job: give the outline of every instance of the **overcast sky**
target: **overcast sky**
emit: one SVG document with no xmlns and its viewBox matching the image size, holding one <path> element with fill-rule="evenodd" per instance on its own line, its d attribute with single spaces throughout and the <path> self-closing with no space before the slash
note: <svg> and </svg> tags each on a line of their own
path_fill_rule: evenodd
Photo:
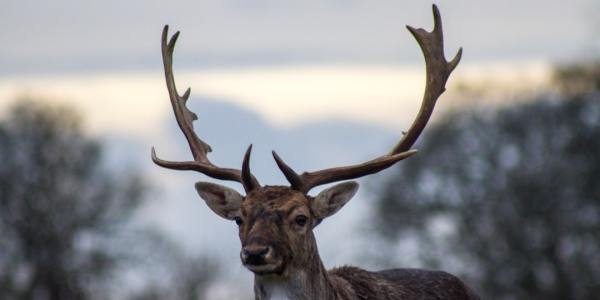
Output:
<svg viewBox="0 0 600 300">
<path fill-rule="evenodd" d="M 148 214 L 151 223 L 162 224 L 176 240 L 221 255 L 233 277 L 243 277 L 244 290 L 251 291 L 250 273 L 242 270 L 237 258 L 239 248 L 234 225 L 213 215 L 196 196 L 192 184 L 194 180 L 205 180 L 204 176 L 158 169 L 149 162 L 149 149 L 153 144 L 165 159 L 188 159 L 189 154 L 175 125 L 164 85 L 159 43 L 162 26 L 168 23 L 173 30 L 182 30 L 175 56 L 175 70 L 178 87 L 192 86 L 191 106 L 201 117 L 195 126 L 214 148 L 216 161 L 235 167 L 248 143 L 255 143 L 253 159 L 255 173 L 269 183 L 285 183 L 268 154 L 275 148 L 300 170 L 359 162 L 384 152 L 415 115 L 422 94 L 424 78 L 423 60 L 417 44 L 405 29 L 405 24 L 430 29 L 432 25 L 430 1 L 284 0 L 196 0 L 192 1 L 112 0 L 94 1 L 68 0 L 37 1 L 27 0 L 0 0 L 0 112 L 22 94 L 74 105 L 84 113 L 88 131 L 109 141 L 109 154 L 117 165 L 137 164 L 152 181 L 157 200 Z M 458 81 L 472 88 L 478 80 L 484 83 L 503 81 L 502 90 L 509 90 L 518 85 L 535 86 L 548 78 L 548 63 L 572 60 L 599 50 L 597 32 L 600 7 L 591 0 L 554 1 L 530 0 L 483 1 L 479 0 L 438 0 L 444 23 L 446 53 L 450 58 L 461 45 L 465 49 L 461 64 L 451 78 L 448 91 L 438 105 L 434 119 L 453 102 Z M 333 219 L 319 226 L 317 237 L 327 266 L 350 263 L 354 254 L 364 252 L 365 233 L 355 231 L 369 206 L 369 189 L 362 188 L 362 193 Z M 354 249 L 340 254 L 342 248 Z M 370 141 L 358 144 L 354 139 Z"/>
<path fill-rule="evenodd" d="M 25 73 L 58 73 L 66 71 L 133 70 L 160 68 L 159 39 L 162 26 L 168 23 L 174 29 L 182 31 L 185 42 L 178 47 L 178 62 L 188 68 L 212 66 L 226 66 L 303 63 L 394 64 L 417 61 L 421 55 L 405 28 L 406 24 L 427 28 L 431 26 L 430 1 L 378 1 L 332 0 L 327 1 L 285 0 L 199 0 L 189 1 L 115 0 L 93 1 L 60 0 L 46 1 L 20 0 L 1 0 L 0 5 L 0 38 L 3 42 L 0 48 L 0 75 L 7 76 Z M 472 61 L 523 60 L 565 60 L 597 48 L 598 39 L 594 37 L 599 7 L 590 0 L 555 1 L 539 0 L 484 1 L 480 0 L 442 0 L 437 2 L 442 12 L 449 50 L 464 45 L 466 58 Z"/>
</svg>

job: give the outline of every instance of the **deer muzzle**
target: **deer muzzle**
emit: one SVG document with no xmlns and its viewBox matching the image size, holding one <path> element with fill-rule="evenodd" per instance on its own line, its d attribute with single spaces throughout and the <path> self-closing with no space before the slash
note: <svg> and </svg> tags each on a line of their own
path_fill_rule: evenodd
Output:
<svg viewBox="0 0 600 300">
<path fill-rule="evenodd" d="M 277 255 L 272 247 L 263 243 L 251 243 L 244 246 L 240 253 L 240 257 L 245 267 L 256 274 L 279 273 L 283 268 L 283 262 L 279 255 Z"/>
</svg>

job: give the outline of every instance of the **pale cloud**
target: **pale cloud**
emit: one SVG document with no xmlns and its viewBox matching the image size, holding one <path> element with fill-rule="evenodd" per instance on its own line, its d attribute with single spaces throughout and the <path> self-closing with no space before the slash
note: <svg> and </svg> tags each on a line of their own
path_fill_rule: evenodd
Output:
<svg viewBox="0 0 600 300">
<path fill-rule="evenodd" d="M 86 129 L 94 134 L 102 134 L 108 132 L 120 132 L 142 136 L 146 136 L 159 128 L 159 121 L 164 117 L 168 103 L 164 98 L 165 90 L 158 79 L 153 79 L 145 74 L 105 74 L 89 76 L 29 77 L 16 79 L 0 80 L 0 109 L 4 110 L 13 100 L 21 98 L 32 98 L 50 102 L 67 104 L 80 110 L 86 119 Z"/>
<path fill-rule="evenodd" d="M 424 86 L 424 68 L 420 66 L 407 67 L 355 66 L 289 66 L 176 72 L 176 78 L 181 94 L 187 86 L 192 86 L 192 98 L 211 98 L 234 103 L 257 113 L 273 126 L 289 127 L 319 119 L 346 119 L 397 128 L 406 125 L 418 109 Z M 163 76 L 160 72 L 146 73 L 110 73 L 95 75 L 26 77 L 0 80 L 0 109 L 4 109 L 12 100 L 22 96 L 36 97 L 53 101 L 71 104 L 80 109 L 88 120 L 87 129 L 93 133 L 114 132 L 127 132 L 144 137 L 159 129 L 169 114 L 170 106 Z M 457 101 L 455 85 L 459 82 L 463 86 L 496 89 L 536 89 L 548 82 L 550 68 L 544 63 L 527 62 L 523 63 L 504 63 L 469 65 L 461 65 L 452 77 L 447 97 Z M 441 110 L 461 104 L 443 102 L 438 106 Z"/>
</svg>

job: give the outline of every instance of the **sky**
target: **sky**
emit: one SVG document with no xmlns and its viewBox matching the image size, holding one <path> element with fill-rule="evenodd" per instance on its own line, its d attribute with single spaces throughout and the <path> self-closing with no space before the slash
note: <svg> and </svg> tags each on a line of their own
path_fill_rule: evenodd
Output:
<svg viewBox="0 0 600 300">
<path fill-rule="evenodd" d="M 309 170 L 364 161 L 386 152 L 411 121 L 418 108 L 424 83 L 424 68 L 419 48 L 404 26 L 432 28 L 430 1 L 293 0 L 149 1 L 0 0 L 0 39 L 4 42 L 0 50 L 0 114 L 17 98 L 30 97 L 76 106 L 86 118 L 86 132 L 107 142 L 110 163 L 114 166 L 140 169 L 152 182 L 153 200 L 144 212 L 147 222 L 161 228 L 192 251 L 216 255 L 231 268 L 227 279 L 240 278 L 250 290 L 251 276 L 238 263 L 239 248 L 235 226 L 213 215 L 195 194 L 192 182 L 207 179 L 200 175 L 160 169 L 149 162 L 149 147 L 155 146 L 160 156 L 169 159 L 189 159 L 188 150 L 173 118 L 164 82 L 160 52 L 160 34 L 164 24 L 182 32 L 175 53 L 175 75 L 179 89 L 192 88 L 190 106 L 201 118 L 195 124 L 197 131 L 214 147 L 213 160 L 227 166 L 240 165 L 243 152 L 249 143 L 254 143 L 253 167 L 257 176 L 270 185 L 285 183 L 270 157 L 270 150 L 275 149 L 297 169 Z M 591 0 L 555 1 L 503 1 L 443 0 L 437 2 L 442 14 L 447 56 L 451 57 L 461 45 L 464 49 L 463 60 L 451 78 L 434 116 L 438 117 L 446 111 L 473 104 L 461 101 L 461 88 L 494 88 L 502 91 L 535 89 L 548 83 L 552 63 L 573 61 L 597 53 L 600 45 L 596 32 L 599 6 Z M 326 266 L 351 263 L 369 243 L 359 229 L 374 193 L 368 188 L 385 173 L 361 181 L 361 193 L 338 214 L 317 228 L 317 238 Z M 488 106 L 497 104 L 485 101 L 475 105 Z"/>
<path fill-rule="evenodd" d="M 178 48 L 178 62 L 187 68 L 300 63 L 371 64 L 394 65 L 419 62 L 420 54 L 405 29 L 405 24 L 430 27 L 430 2 L 386 0 L 376 1 L 340 0 L 313 1 L 291 0 L 219 0 L 173 1 L 139 0 L 127 1 L 109 0 L 92 2 L 68 0 L 45 1 L 23 0 L 18 1 L 2 0 L 0 36 L 5 42 L 0 52 L 0 74 L 7 76 L 26 73 L 94 72 L 100 70 L 143 70 L 160 68 L 157 43 L 163 24 L 170 24 L 172 29 L 182 31 L 183 42 Z M 442 0 L 437 2 L 444 16 L 447 49 L 465 48 L 465 58 L 471 61 L 556 60 L 570 59 L 588 49 L 598 48 L 598 39 L 593 35 L 599 6 L 592 0 L 554 1 L 533 0 L 521 1 Z"/>
</svg>

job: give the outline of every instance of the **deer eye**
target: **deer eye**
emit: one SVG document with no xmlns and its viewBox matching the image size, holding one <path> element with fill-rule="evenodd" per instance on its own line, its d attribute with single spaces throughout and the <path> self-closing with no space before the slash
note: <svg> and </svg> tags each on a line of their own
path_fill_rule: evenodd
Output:
<svg viewBox="0 0 600 300">
<path fill-rule="evenodd" d="M 308 220 L 308 218 L 306 216 L 302 215 L 297 215 L 295 219 L 296 224 L 298 224 L 300 226 L 305 226 Z"/>
<path fill-rule="evenodd" d="M 237 225 L 240 226 L 243 224 L 243 220 L 239 217 L 234 217 L 234 220 Z"/>
</svg>

